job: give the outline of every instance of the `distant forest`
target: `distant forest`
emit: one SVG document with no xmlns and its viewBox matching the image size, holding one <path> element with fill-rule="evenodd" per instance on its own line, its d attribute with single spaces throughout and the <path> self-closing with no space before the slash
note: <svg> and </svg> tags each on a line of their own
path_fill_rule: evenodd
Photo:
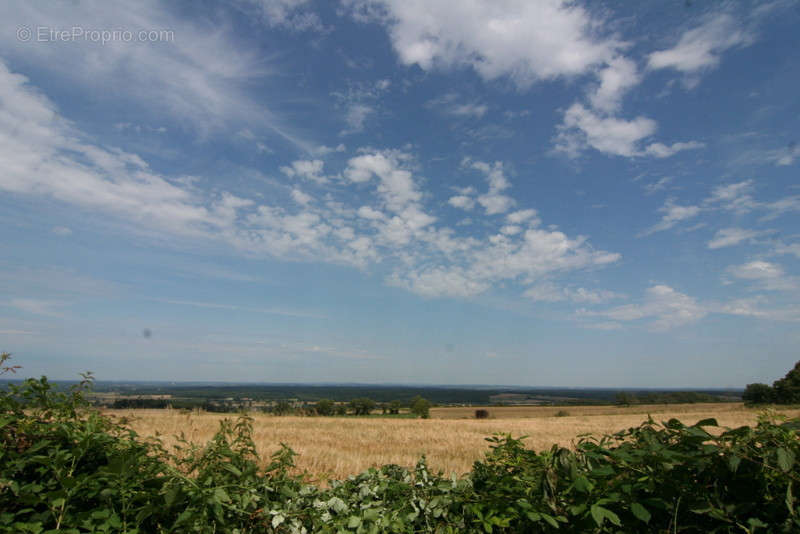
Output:
<svg viewBox="0 0 800 534">
<path fill-rule="evenodd" d="M 690 391 L 641 389 L 547 388 L 532 388 L 419 386 L 346 384 L 342 385 L 277 384 L 252 384 L 96 382 L 91 398 L 94 403 L 117 408 L 202 408 L 212 411 L 226 411 L 247 409 L 273 411 L 275 406 L 309 407 L 324 399 L 336 403 L 348 403 L 356 399 L 368 399 L 376 403 L 376 409 L 393 403 L 408 407 L 415 398 L 422 397 L 435 406 L 567 405 L 621 405 L 665 403 L 727 402 L 741 400 L 742 390 L 694 390 Z M 57 382 L 57 387 L 69 387 L 73 382 Z"/>
</svg>

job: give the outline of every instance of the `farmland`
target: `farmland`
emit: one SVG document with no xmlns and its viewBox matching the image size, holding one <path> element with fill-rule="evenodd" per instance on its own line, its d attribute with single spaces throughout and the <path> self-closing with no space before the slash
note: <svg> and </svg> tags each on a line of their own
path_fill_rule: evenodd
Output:
<svg viewBox="0 0 800 534">
<path fill-rule="evenodd" d="M 320 482 L 330 478 L 343 478 L 375 466 L 394 464 L 410 467 L 424 454 L 433 470 L 462 474 L 469 471 L 474 461 L 482 457 L 487 450 L 486 437 L 498 432 L 519 436 L 526 435 L 525 445 L 535 450 L 549 449 L 553 444 L 569 447 L 580 434 L 602 435 L 638 425 L 651 414 L 656 421 L 678 418 L 688 425 L 713 416 L 722 426 L 735 427 L 754 424 L 760 412 L 737 403 L 616 406 L 538 407 L 489 407 L 490 419 L 474 420 L 475 408 L 457 407 L 432 408 L 431 419 L 404 419 L 376 417 L 307 417 L 254 414 L 254 440 L 263 462 L 285 442 L 299 454 L 296 460 L 299 470 L 306 470 Z M 198 412 L 187 413 L 176 410 L 110 410 L 110 414 L 128 419 L 131 428 L 145 436 L 160 435 L 167 446 L 177 443 L 173 435 L 183 432 L 187 440 L 200 444 L 206 443 L 218 429 L 220 420 L 236 416 Z M 781 409 L 782 413 L 796 418 L 800 413 L 798 409 Z M 569 415 L 555 416 L 566 411 Z"/>
<path fill-rule="evenodd" d="M 563 407 L 485 407 L 482 419 L 471 418 L 464 407 L 427 410 L 416 420 L 399 413 L 355 415 L 342 417 L 256 413 L 233 421 L 221 414 L 192 410 L 99 410 L 83 397 L 92 380 L 66 391 L 59 391 L 44 377 L 0 390 L 0 459 L 0 532 L 143 532 L 272 533 L 347 532 L 359 533 L 548 532 L 677 532 L 730 532 L 731 523 L 746 531 L 797 532 L 800 510 L 792 489 L 798 470 L 800 422 L 733 403 L 570 407 L 571 413 Z M 800 412 L 784 404 L 786 415 L 796 417 Z M 656 419 L 642 424 L 646 412 Z M 525 442 L 511 436 L 530 435 Z M 787 389 L 778 381 L 776 391 Z"/>
</svg>

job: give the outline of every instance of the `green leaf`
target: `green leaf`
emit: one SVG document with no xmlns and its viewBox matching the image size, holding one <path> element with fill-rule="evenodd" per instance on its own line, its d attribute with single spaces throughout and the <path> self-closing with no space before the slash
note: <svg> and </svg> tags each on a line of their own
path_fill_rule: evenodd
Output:
<svg viewBox="0 0 800 534">
<path fill-rule="evenodd" d="M 241 478 L 242 473 L 238 468 L 233 465 L 229 463 L 224 463 L 222 467 L 236 476 Z"/>
<path fill-rule="evenodd" d="M 777 460 L 779 468 L 783 471 L 786 472 L 790 471 L 795 459 L 793 453 L 781 447 L 777 449 Z"/>
<path fill-rule="evenodd" d="M 613 524 L 617 526 L 622 526 L 619 517 L 615 513 L 610 510 L 599 505 L 596 504 L 591 506 L 590 511 L 592 517 L 598 526 L 602 526 L 605 519 L 607 519 Z"/>
<path fill-rule="evenodd" d="M 642 505 L 637 502 L 631 503 L 631 511 L 635 517 L 644 522 L 649 523 L 651 516 L 650 512 Z"/>
<path fill-rule="evenodd" d="M 223 488 L 217 487 L 219 488 L 215 488 L 214 495 L 215 500 L 219 502 L 230 502 L 230 498 L 227 493 Z"/>
<path fill-rule="evenodd" d="M 357 516 L 350 516 L 347 524 L 348 528 L 356 528 L 360 526 L 361 524 L 361 519 Z"/>
<path fill-rule="evenodd" d="M 697 422 L 694 426 L 698 427 L 707 426 L 719 426 L 717 420 L 714 418 L 708 418 Z"/>
<path fill-rule="evenodd" d="M 731 471 L 735 473 L 737 471 L 740 464 L 742 458 L 739 456 L 733 455 L 728 458 L 728 465 Z"/>
<path fill-rule="evenodd" d="M 545 521 L 553 527 L 557 529 L 559 528 L 559 526 L 555 518 L 547 514 L 543 513 L 542 512 L 541 516 Z"/>
<path fill-rule="evenodd" d="M 172 486 L 165 494 L 165 503 L 167 507 L 172 507 L 176 500 L 181 490 L 179 486 Z"/>
<path fill-rule="evenodd" d="M 594 489 L 594 484 L 590 481 L 586 477 L 581 475 L 577 477 L 573 483 L 575 489 L 583 493 L 589 493 Z"/>
</svg>

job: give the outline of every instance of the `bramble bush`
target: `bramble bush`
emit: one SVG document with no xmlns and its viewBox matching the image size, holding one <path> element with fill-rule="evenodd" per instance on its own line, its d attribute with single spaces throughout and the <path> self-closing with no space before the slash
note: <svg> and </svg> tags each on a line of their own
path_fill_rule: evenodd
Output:
<svg viewBox="0 0 800 534">
<path fill-rule="evenodd" d="M 294 469 L 294 452 L 284 444 L 263 469 L 251 437 L 253 420 L 245 416 L 222 423 L 216 436 L 203 447 L 182 440 L 175 452 L 166 450 L 156 439 L 142 439 L 119 421 L 91 409 L 82 396 L 91 383 L 90 377 L 69 392 L 59 392 L 44 378 L 26 380 L 0 393 L 0 533 L 267 533 L 485 533 L 588 532 L 663 533 L 800 532 L 800 507 L 795 496 L 799 482 L 797 422 L 763 415 L 757 426 L 724 430 L 712 418 L 688 427 L 674 419 L 660 424 L 650 419 L 641 425 L 600 439 L 582 438 L 573 450 L 557 447 L 538 453 L 525 448 L 522 439 L 501 434 L 488 438 L 490 449 L 467 475 L 447 477 L 429 470 L 423 457 L 413 470 L 390 464 L 319 488 Z"/>
</svg>

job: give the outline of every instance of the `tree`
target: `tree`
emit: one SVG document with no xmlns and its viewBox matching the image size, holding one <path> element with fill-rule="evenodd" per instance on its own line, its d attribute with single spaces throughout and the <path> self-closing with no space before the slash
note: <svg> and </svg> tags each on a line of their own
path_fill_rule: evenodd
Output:
<svg viewBox="0 0 800 534">
<path fill-rule="evenodd" d="M 349 404 L 354 416 L 355 415 L 369 415 L 371 411 L 375 408 L 376 404 L 372 399 L 361 397 L 363 398 L 356 398 L 351 400 Z"/>
<path fill-rule="evenodd" d="M 793 368 L 788 372 L 784 378 L 778 380 L 773 383 L 774 393 L 774 402 L 782 404 L 791 404 L 800 403 L 800 361 L 798 361 Z"/>
<path fill-rule="evenodd" d="M 402 406 L 402 402 L 398 400 L 393 400 L 388 404 L 388 408 L 389 414 L 398 415 Z"/>
<path fill-rule="evenodd" d="M 617 392 L 615 396 L 615 404 L 622 406 L 627 406 L 631 405 L 634 400 L 634 396 L 626 392 Z"/>
<path fill-rule="evenodd" d="M 421 396 L 417 396 L 412 399 L 410 409 L 411 413 L 419 416 L 424 419 L 428 419 L 430 415 L 429 412 L 431 404 L 428 400 L 421 397 Z"/>
<path fill-rule="evenodd" d="M 285 400 L 279 400 L 273 407 L 272 412 L 276 415 L 285 415 L 289 414 L 292 410 L 292 404 Z"/>
<path fill-rule="evenodd" d="M 314 408 L 317 414 L 321 416 L 331 416 L 334 412 L 334 402 L 329 399 L 319 399 L 316 403 Z"/>
<path fill-rule="evenodd" d="M 773 402 L 775 397 L 775 391 L 769 385 L 761 383 L 755 383 L 747 385 L 742 397 L 745 403 L 752 404 L 763 404 Z"/>
</svg>

